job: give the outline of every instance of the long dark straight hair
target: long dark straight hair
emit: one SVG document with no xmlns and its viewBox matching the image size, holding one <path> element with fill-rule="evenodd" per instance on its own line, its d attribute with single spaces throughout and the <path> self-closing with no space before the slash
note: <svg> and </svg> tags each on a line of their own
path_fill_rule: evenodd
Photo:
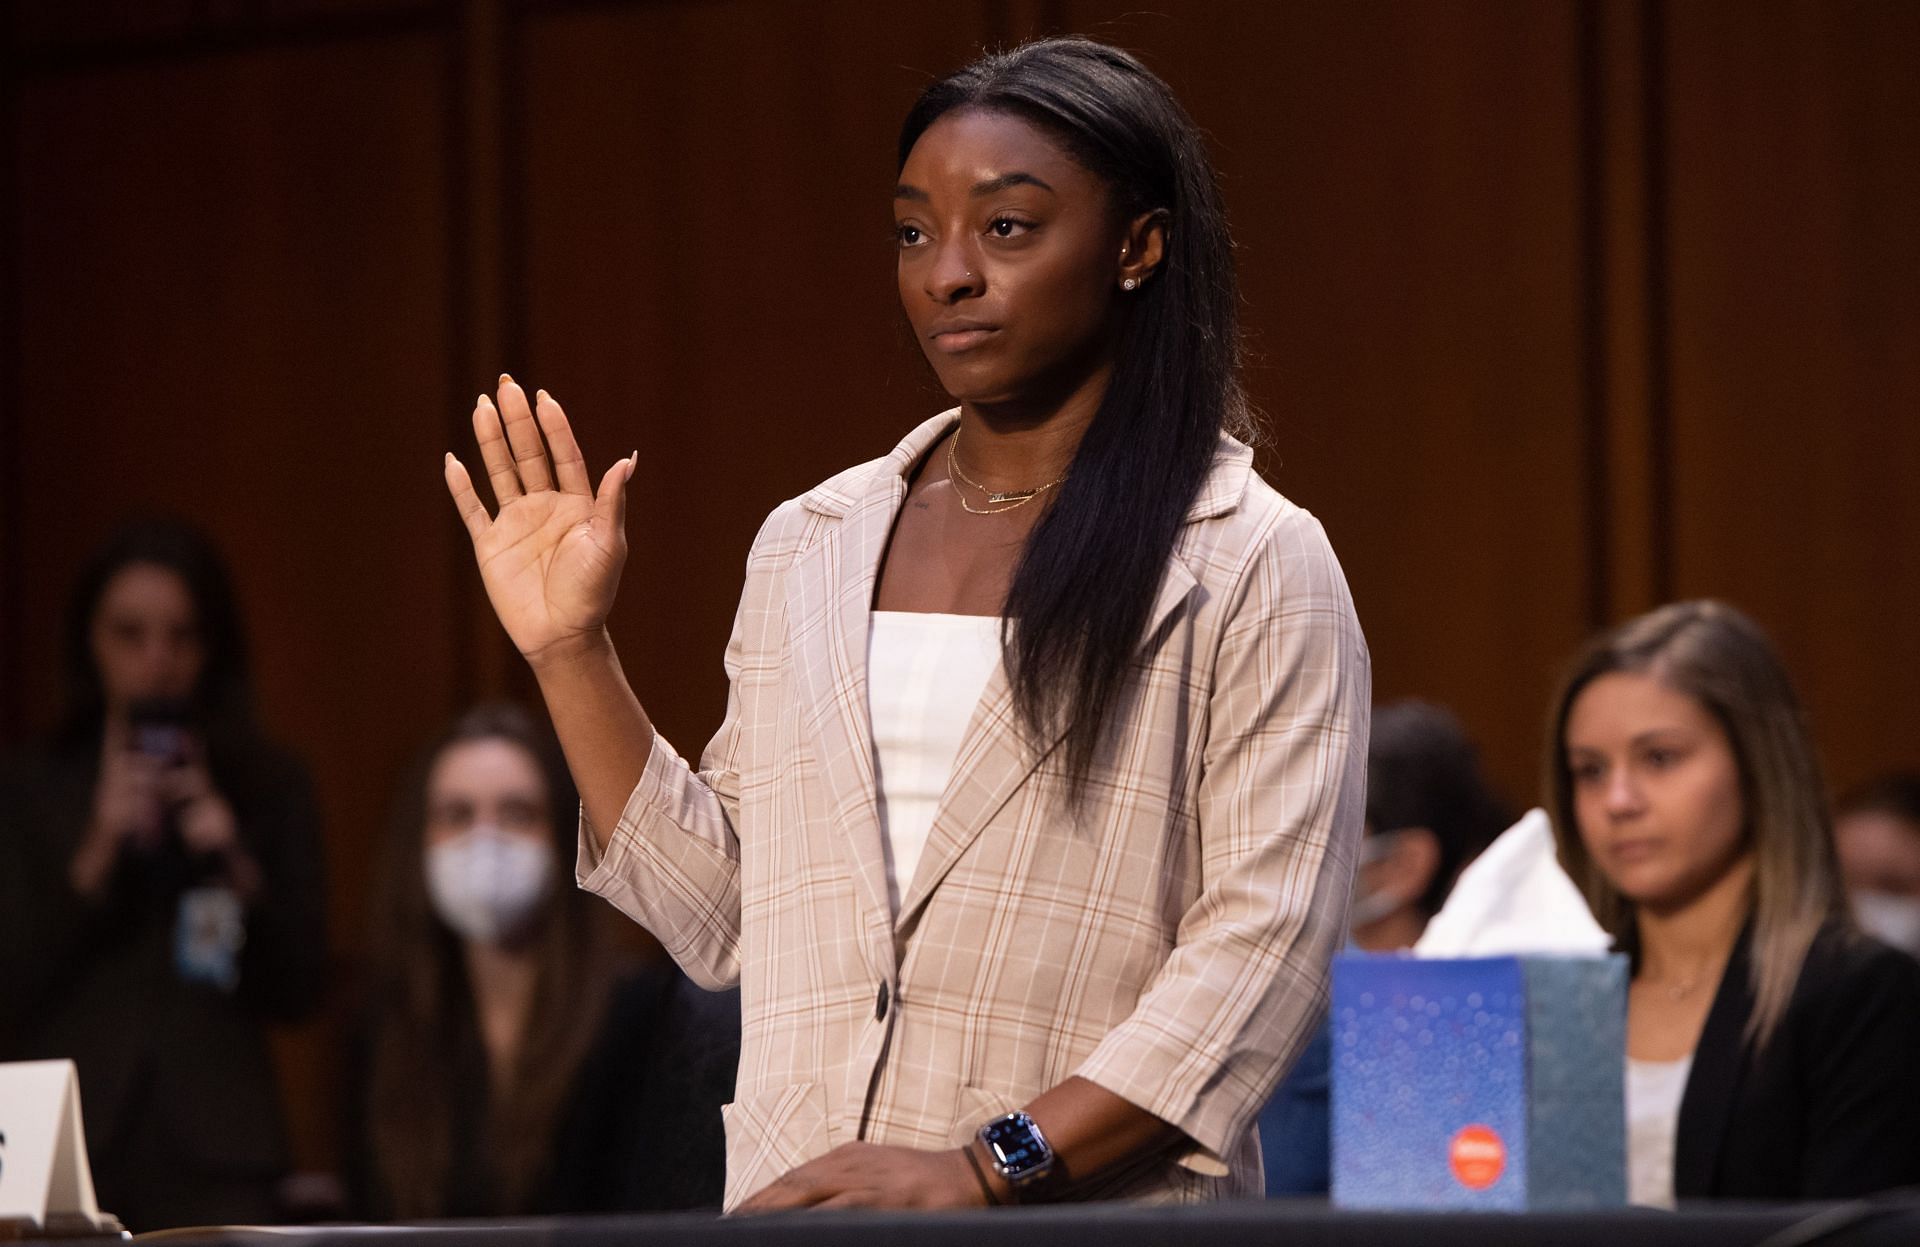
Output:
<svg viewBox="0 0 1920 1247">
<path fill-rule="evenodd" d="M 1240 383 L 1239 298 L 1230 237 L 1216 176 L 1197 128 L 1162 81 L 1125 51 L 1082 38 L 1041 40 L 991 54 L 928 87 L 908 114 L 898 142 L 900 167 L 929 126 L 955 109 L 983 110 L 1016 116 L 1054 135 L 1074 159 L 1107 184 L 1116 209 L 1127 216 L 1162 213 L 1167 243 L 1163 262 L 1130 300 L 1116 346 L 1112 378 L 1053 505 L 1032 531 L 1007 596 L 1002 652 L 1016 703 L 1029 732 L 1042 744 L 1064 729 L 1069 789 L 1076 800 L 1084 792 L 1106 723 L 1121 694 L 1179 529 L 1208 474 L 1223 431 L 1251 440 L 1255 426 Z"/>
<path fill-rule="evenodd" d="M 383 847 L 372 912 L 372 1013 L 366 1112 L 369 1171 L 378 1188 L 367 1193 L 373 1215 L 414 1218 L 448 1215 L 444 1200 L 453 1154 L 456 1089 L 445 1075 L 449 1054 L 461 1045 L 461 1028 L 473 1027 L 475 1007 L 459 938 L 432 912 L 423 862 L 430 772 L 446 751 L 460 744 L 501 739 L 533 757 L 543 776 L 553 841 L 564 870 L 573 855 L 575 795 L 569 775 L 550 734 L 519 706 L 494 702 L 467 711 L 428 747 L 408 778 Z M 561 878 L 530 941 L 538 966 L 533 1003 L 513 1075 L 504 1086 L 488 1086 L 487 1131 L 481 1145 L 499 1214 L 529 1211 L 548 1173 L 553 1133 L 576 1075 L 599 1028 L 617 966 L 598 905 Z"/>
</svg>

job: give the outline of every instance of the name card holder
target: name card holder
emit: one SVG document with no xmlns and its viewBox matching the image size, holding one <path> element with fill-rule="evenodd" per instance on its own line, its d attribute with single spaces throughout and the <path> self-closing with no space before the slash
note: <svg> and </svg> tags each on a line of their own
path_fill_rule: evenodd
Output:
<svg viewBox="0 0 1920 1247">
<path fill-rule="evenodd" d="M 98 1210 L 86 1149 L 76 1066 L 69 1060 L 0 1063 L 0 1240 L 100 1238 L 125 1239 L 129 1237 L 116 1217 Z"/>
</svg>

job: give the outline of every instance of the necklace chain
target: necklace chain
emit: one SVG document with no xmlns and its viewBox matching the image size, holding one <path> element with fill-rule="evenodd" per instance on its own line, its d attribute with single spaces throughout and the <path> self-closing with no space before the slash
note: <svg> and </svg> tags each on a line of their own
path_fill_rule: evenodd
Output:
<svg viewBox="0 0 1920 1247">
<path fill-rule="evenodd" d="M 1664 987 L 1665 993 L 1670 1000 L 1677 1002 L 1691 994 L 1700 984 L 1702 976 L 1698 975 Z"/>
<path fill-rule="evenodd" d="M 961 430 L 957 426 L 953 436 L 949 441 L 947 455 L 950 477 L 985 494 L 989 505 L 983 508 L 976 508 L 968 502 L 963 491 L 956 490 L 955 494 L 964 510 L 971 514 L 980 515 L 998 514 L 1024 506 L 1065 481 L 1068 474 L 1064 472 L 1052 481 L 1040 486 L 1024 489 L 996 491 L 972 479 L 959 466 L 956 452 Z"/>
</svg>

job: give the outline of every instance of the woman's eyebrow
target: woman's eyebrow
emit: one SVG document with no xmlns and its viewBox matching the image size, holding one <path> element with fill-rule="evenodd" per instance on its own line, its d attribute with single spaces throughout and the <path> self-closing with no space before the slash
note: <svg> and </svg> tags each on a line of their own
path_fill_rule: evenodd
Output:
<svg viewBox="0 0 1920 1247">
<path fill-rule="evenodd" d="M 1030 173 L 1015 171 L 976 183 L 971 189 L 971 196 L 989 195 L 1019 185 L 1029 185 L 1057 194 L 1049 183 Z M 901 183 L 896 186 L 894 199 L 926 202 L 930 197 L 925 190 L 910 184 Z"/>
<path fill-rule="evenodd" d="M 978 196 L 992 194 L 1019 185 L 1031 185 L 1052 193 L 1054 189 L 1050 184 L 1030 173 L 1016 171 L 1004 174 L 998 177 L 976 183 L 971 189 L 971 195 Z"/>
</svg>

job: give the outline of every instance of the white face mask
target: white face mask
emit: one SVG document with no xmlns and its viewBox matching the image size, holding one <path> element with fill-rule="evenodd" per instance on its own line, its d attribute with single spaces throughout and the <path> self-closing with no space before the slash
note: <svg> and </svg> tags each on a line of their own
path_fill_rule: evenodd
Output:
<svg viewBox="0 0 1920 1247">
<path fill-rule="evenodd" d="M 428 891 L 436 912 L 450 928 L 467 939 L 492 943 L 518 933 L 545 900 L 554 874 L 555 854 L 549 841 L 505 832 L 492 825 L 479 825 L 427 849 L 425 862 Z"/>
<path fill-rule="evenodd" d="M 1920 958 L 1920 897 L 1867 891 L 1852 893 L 1851 900 L 1857 920 L 1863 930 L 1881 940 Z"/>
<path fill-rule="evenodd" d="M 1388 858 L 1399 845 L 1400 832 L 1377 832 L 1366 835 L 1362 841 L 1354 878 L 1355 888 L 1349 911 L 1349 935 L 1370 926 L 1398 910 L 1406 903 L 1402 898 L 1384 892 L 1364 890 L 1361 883 L 1363 868 Z"/>
</svg>

